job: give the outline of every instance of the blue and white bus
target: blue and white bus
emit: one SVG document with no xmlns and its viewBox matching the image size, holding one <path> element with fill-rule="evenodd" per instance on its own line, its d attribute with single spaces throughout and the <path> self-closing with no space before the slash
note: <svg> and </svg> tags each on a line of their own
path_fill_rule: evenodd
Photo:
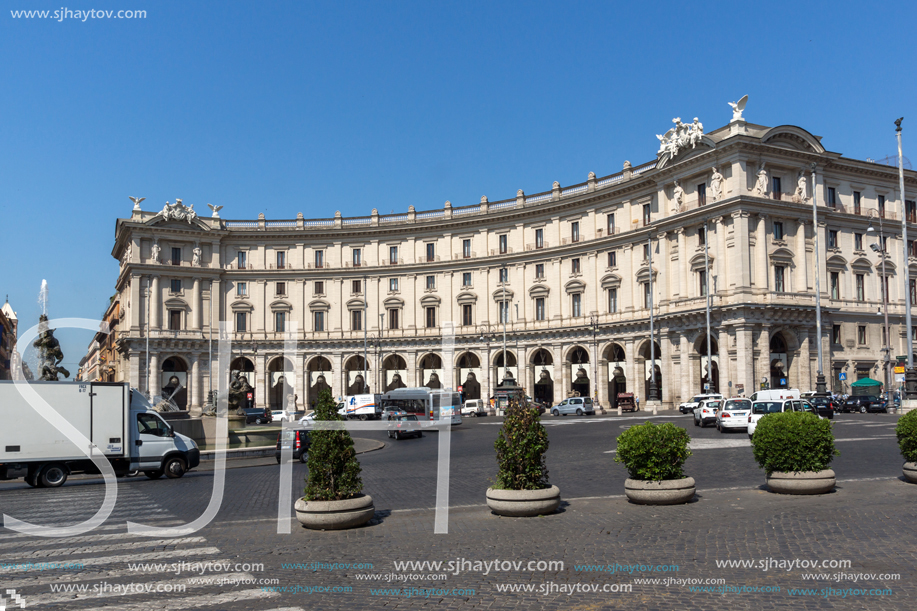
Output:
<svg viewBox="0 0 917 611">
<path fill-rule="evenodd" d="M 396 408 L 417 416 L 418 420 L 438 420 L 442 418 L 448 418 L 453 426 L 462 424 L 461 411 L 462 403 L 460 393 L 449 390 L 432 389 L 425 387 L 395 389 L 382 395 L 382 409 L 389 408 Z"/>
</svg>

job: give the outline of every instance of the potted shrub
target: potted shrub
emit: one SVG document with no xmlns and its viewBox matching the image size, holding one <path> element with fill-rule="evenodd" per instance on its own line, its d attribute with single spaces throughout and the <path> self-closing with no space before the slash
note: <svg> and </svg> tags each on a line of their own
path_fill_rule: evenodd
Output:
<svg viewBox="0 0 917 611">
<path fill-rule="evenodd" d="M 906 413 L 900 418 L 896 429 L 896 433 L 900 451 L 905 461 L 903 468 L 903 475 L 908 482 L 917 483 L 917 410 Z"/>
<path fill-rule="evenodd" d="M 558 487 L 549 484 L 545 456 L 548 445 L 547 432 L 541 423 L 538 408 L 526 406 L 523 396 L 519 395 L 512 398 L 506 412 L 503 425 L 495 444 L 498 466 L 496 482 L 486 493 L 487 504 L 495 514 L 507 516 L 532 516 L 549 514 L 556 511 L 560 503 L 560 492 Z"/>
<path fill-rule="evenodd" d="M 682 467 L 691 453 L 688 449 L 690 438 L 685 430 L 670 423 L 658 425 L 649 422 L 629 428 L 617 438 L 617 450 L 614 461 L 624 464 L 630 476 L 625 483 L 625 495 L 633 503 L 662 505 L 686 503 L 692 500 L 695 494 L 695 480 L 684 475 Z"/>
<path fill-rule="evenodd" d="M 772 491 L 785 494 L 818 494 L 833 491 L 836 482 L 834 471 L 828 468 L 834 457 L 840 453 L 835 448 L 830 421 L 805 412 L 785 412 L 765 415 L 758 423 L 752 440 L 754 458 L 765 471 L 767 484 Z"/>
<path fill-rule="evenodd" d="M 323 530 L 333 530 L 357 527 L 367 522 L 375 515 L 372 497 L 362 494 L 361 467 L 356 457 L 350 432 L 343 430 L 328 430 L 318 429 L 311 432 L 307 463 L 308 475 L 304 496 L 296 501 L 295 509 L 298 520 L 307 528 Z M 330 391 L 324 390 L 319 395 L 315 411 L 316 422 L 345 420 L 338 414 Z"/>
</svg>

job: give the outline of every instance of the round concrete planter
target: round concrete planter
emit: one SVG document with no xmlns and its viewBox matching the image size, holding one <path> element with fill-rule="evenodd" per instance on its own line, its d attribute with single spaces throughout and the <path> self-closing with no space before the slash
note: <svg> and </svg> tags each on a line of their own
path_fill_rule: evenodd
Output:
<svg viewBox="0 0 917 611">
<path fill-rule="evenodd" d="M 903 474 L 906 480 L 911 483 L 917 483 L 917 463 L 913 462 L 906 462 L 903 466 Z"/>
<path fill-rule="evenodd" d="M 672 480 L 652 481 L 636 480 L 628 478 L 625 482 L 625 494 L 632 503 L 651 505 L 661 505 L 682 504 L 691 501 L 695 494 L 695 480 L 691 477 Z"/>
<path fill-rule="evenodd" d="M 553 485 L 548 488 L 537 490 L 503 490 L 488 488 L 486 494 L 487 505 L 495 513 L 502 516 L 519 517 L 545 515 L 555 512 L 559 506 L 561 500 L 559 488 Z"/>
<path fill-rule="evenodd" d="M 766 481 L 770 490 L 777 493 L 802 495 L 807 494 L 821 494 L 830 492 L 834 489 L 836 481 L 834 470 L 829 469 L 815 472 L 774 472 L 767 476 Z"/>
<path fill-rule="evenodd" d="M 375 513 L 372 497 L 368 495 L 362 495 L 351 499 L 332 501 L 307 501 L 303 498 L 298 499 L 295 504 L 296 517 L 304 527 L 316 530 L 336 530 L 352 528 L 363 525 L 371 519 Z"/>
</svg>

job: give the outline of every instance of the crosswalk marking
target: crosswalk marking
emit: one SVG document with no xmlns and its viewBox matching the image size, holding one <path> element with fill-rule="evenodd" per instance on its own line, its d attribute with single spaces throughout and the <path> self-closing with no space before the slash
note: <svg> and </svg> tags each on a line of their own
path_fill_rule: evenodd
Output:
<svg viewBox="0 0 917 611">
<path fill-rule="evenodd" d="M 50 571 L 37 577 L 26 577 L 16 580 L 3 580 L 1 586 L 7 588 L 20 589 L 30 587 L 61 583 L 75 583 L 83 581 L 115 579 L 130 576 L 141 576 L 154 574 L 141 570 L 132 570 L 128 568 L 105 571 L 88 570 L 84 571 Z M 229 559 L 211 559 L 207 562 L 231 566 L 233 561 Z M 211 577 L 205 574 L 204 578 Z M 189 562 L 194 560 L 184 560 Z"/>
<path fill-rule="evenodd" d="M 142 554 L 135 554 L 101 557 L 81 558 L 76 561 L 85 566 L 95 566 L 115 563 L 120 562 L 136 562 L 153 561 L 163 559 L 180 557 L 186 559 L 195 555 L 212 555 L 221 553 L 219 549 L 215 547 L 204 547 L 200 548 L 183 549 Z M 17 567 L 18 568 L 0 568 L 0 574 L 23 573 L 30 569 Z"/>
<path fill-rule="evenodd" d="M 149 542 L 149 539 L 139 534 L 132 534 L 124 532 L 119 533 L 88 535 L 84 535 L 59 539 L 57 538 L 50 538 L 38 540 L 30 542 L 31 545 L 52 547 L 61 545 L 61 543 L 71 544 L 80 543 L 88 543 L 102 541 L 132 539 L 140 539 L 134 545 L 141 545 L 144 540 Z M 23 543 L 18 541 L 4 542 L 7 537 L 0 537 L 0 549 L 13 547 L 20 548 Z M 119 526 L 123 528 L 123 524 Z"/>
<path fill-rule="evenodd" d="M 272 598 L 278 597 L 280 593 L 269 591 L 264 591 L 260 589 L 252 589 L 237 592 L 209 595 L 201 595 L 188 597 L 153 600 L 125 605 L 119 604 L 112 607 L 113 611 L 181 611 L 187 609 L 205 608 L 223 604 L 229 604 L 240 601 Z"/>
<path fill-rule="evenodd" d="M 94 531 L 103 531 L 122 530 L 122 537 L 127 535 L 124 533 L 125 525 L 123 522 L 115 524 L 104 524 L 94 529 Z M 11 531 L 7 533 L 0 533 L 0 540 L 5 541 L 16 538 L 21 538 L 34 537 L 34 535 L 23 533 L 13 532 Z M 165 526 L 185 524 L 184 520 L 173 519 L 163 520 L 160 519 L 156 521 L 156 526 Z M 58 542 L 58 539 L 50 540 L 48 541 Z"/>
<path fill-rule="evenodd" d="M 36 550 L 26 554 L 22 552 L 0 555 L 0 560 L 31 560 L 35 558 L 51 558 L 97 552 L 114 551 L 124 549 L 154 547 L 169 547 L 189 543 L 203 543 L 207 540 L 203 537 L 187 537 L 183 538 L 123 542 L 118 544 L 87 547 L 60 548 L 47 550 Z"/>
</svg>

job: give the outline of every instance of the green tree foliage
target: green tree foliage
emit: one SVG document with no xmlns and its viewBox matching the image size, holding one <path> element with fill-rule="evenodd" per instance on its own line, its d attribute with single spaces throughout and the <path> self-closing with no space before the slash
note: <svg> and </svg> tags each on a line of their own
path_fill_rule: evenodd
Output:
<svg viewBox="0 0 917 611">
<path fill-rule="evenodd" d="M 512 398 L 495 446 L 498 465 L 498 473 L 494 488 L 512 490 L 535 490 L 545 488 L 549 486 L 545 454 L 549 445 L 547 433 L 540 421 L 540 416 L 537 408 L 527 406 L 523 397 L 519 395 Z"/>
<path fill-rule="evenodd" d="M 833 459 L 839 452 L 835 448 L 831 422 L 808 412 L 784 412 L 765 415 L 757 424 L 752 441 L 754 458 L 762 469 L 769 475 L 774 472 L 796 472 L 819 471 L 827 469 Z"/>
<path fill-rule="evenodd" d="M 308 501 L 324 501 L 341 500 L 353 498 L 362 492 L 361 467 L 356 457 L 350 432 L 343 430 L 312 430 L 310 434 L 310 444 L 307 463 L 308 471 L 307 484 L 304 497 Z M 319 395 L 315 411 L 315 421 L 340 421 L 344 419 L 338 413 L 330 391 L 324 390 Z"/>
<path fill-rule="evenodd" d="M 614 460 L 625 465 L 632 480 L 657 481 L 679 479 L 685 477 L 682 468 L 684 463 L 691 454 L 687 447 L 690 440 L 688 433 L 683 429 L 671 423 L 658 425 L 649 422 L 631 427 L 617 437 L 617 450 Z"/>
<path fill-rule="evenodd" d="M 909 412 L 901 417 L 895 429 L 900 451 L 903 457 L 906 462 L 917 462 L 917 410 Z"/>
</svg>

